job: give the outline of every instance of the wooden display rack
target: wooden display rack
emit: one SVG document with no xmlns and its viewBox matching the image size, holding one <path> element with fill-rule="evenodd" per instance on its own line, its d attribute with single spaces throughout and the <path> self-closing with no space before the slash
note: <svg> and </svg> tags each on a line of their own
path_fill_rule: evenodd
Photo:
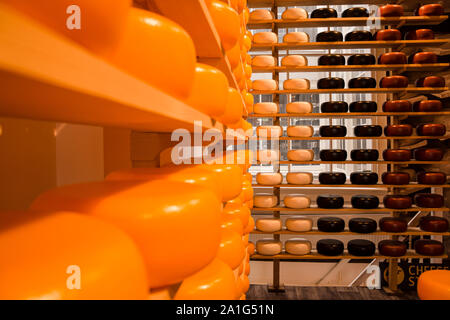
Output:
<svg viewBox="0 0 450 320">
<path fill-rule="evenodd" d="M 284 208 L 280 199 L 280 188 L 373 188 L 386 189 L 390 192 L 405 191 L 422 188 L 435 187 L 446 191 L 450 185 L 440 185 L 434 186 L 413 183 L 406 185 L 354 185 L 350 184 L 338 185 L 296 185 L 282 184 L 270 186 L 262 185 L 254 185 L 255 188 L 272 188 L 281 205 L 271 208 L 253 208 L 253 212 L 259 215 L 268 215 L 277 218 L 291 214 L 346 214 L 375 214 L 389 213 L 394 217 L 406 212 L 449 212 L 450 208 L 420 208 L 414 207 L 403 210 L 396 210 L 383 208 L 362 210 L 348 207 L 340 209 L 323 209 L 315 207 L 303 209 Z M 276 60 L 281 56 L 280 51 L 294 50 L 337 49 L 357 49 L 366 48 L 390 50 L 400 50 L 406 47 L 437 47 L 448 43 L 448 40 L 419 40 L 344 42 L 327 42 L 321 43 L 313 42 L 292 44 L 278 43 L 271 45 L 257 44 L 250 49 L 254 53 L 260 51 L 271 51 Z M 406 255 L 398 258 L 383 256 L 378 254 L 368 257 L 355 257 L 346 253 L 335 257 L 323 256 L 314 251 L 309 255 L 297 256 L 286 253 L 270 256 L 254 254 L 251 260 L 273 261 L 273 284 L 269 287 L 269 291 L 283 291 L 284 287 L 280 282 L 280 261 L 322 260 L 339 259 L 385 259 L 389 261 L 389 287 L 385 289 L 391 292 L 398 292 L 396 271 L 399 259 L 444 258 L 448 256 L 430 257 L 422 256 L 410 250 Z M 340 66 L 319 66 L 254 68 L 254 73 L 271 73 L 274 80 L 279 81 L 279 73 L 298 72 L 336 72 L 361 70 L 400 73 L 406 71 L 441 71 L 448 68 L 450 64 L 415 65 L 402 65 Z M 368 89 L 336 89 L 332 90 L 322 89 L 294 90 L 252 91 L 255 95 L 269 94 L 273 97 L 273 102 L 278 103 L 280 95 L 303 94 L 362 93 L 383 94 L 394 99 L 400 94 L 406 93 L 429 94 L 448 90 L 448 88 L 423 88 L 410 87 L 397 89 L 376 88 Z M 280 125 L 280 118 L 343 118 L 366 117 L 386 117 L 388 123 L 399 123 L 399 117 L 410 116 L 425 116 L 450 115 L 448 111 L 441 112 L 415 112 L 393 113 L 378 112 L 372 113 L 318 113 L 296 114 L 281 113 L 271 114 L 249 114 L 248 118 L 273 118 L 273 125 Z M 278 35 L 278 28 L 297 28 L 355 26 L 366 25 L 368 18 L 335 18 L 331 19 L 306 19 L 294 21 L 285 21 L 277 19 L 270 21 L 250 21 L 248 27 L 252 29 L 269 29 Z M 320 5 L 367 4 L 367 0 L 356 1 L 340 0 L 308 0 L 304 1 L 284 0 L 248 0 L 248 6 L 252 8 L 270 8 L 276 17 L 278 17 L 278 7 Z M 416 164 L 445 164 L 449 161 L 426 162 L 418 161 L 397 162 L 380 160 L 367 162 L 361 161 L 277 161 L 278 164 L 364 164 L 387 165 L 389 171 L 396 171 L 399 165 Z M 447 17 L 417 17 L 386 18 L 375 18 L 382 25 L 396 27 L 404 25 L 430 25 L 442 23 Z M 302 138 L 282 137 L 278 140 L 312 140 L 361 139 L 386 140 L 389 148 L 394 148 L 398 145 L 397 141 L 403 139 L 445 139 L 449 137 L 425 137 L 412 136 L 408 137 L 308 137 Z M 397 239 L 399 235 L 408 236 L 443 235 L 449 236 L 450 232 L 436 234 L 423 231 L 417 228 L 409 228 L 407 232 L 396 234 L 378 231 L 367 235 L 382 235 Z M 302 233 L 292 232 L 285 229 L 270 233 L 255 230 L 252 234 L 270 234 L 276 240 L 280 240 L 280 235 L 331 235 L 317 230 Z M 346 230 L 339 233 L 330 233 L 337 235 L 355 235 L 351 232 Z M 369 4 L 384 4 L 386 1 L 374 0 Z"/>
</svg>

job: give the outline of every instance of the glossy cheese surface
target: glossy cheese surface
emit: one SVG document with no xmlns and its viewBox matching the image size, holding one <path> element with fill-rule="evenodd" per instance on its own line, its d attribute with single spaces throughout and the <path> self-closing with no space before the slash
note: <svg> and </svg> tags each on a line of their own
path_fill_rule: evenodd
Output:
<svg viewBox="0 0 450 320">
<path fill-rule="evenodd" d="M 317 84 L 317 88 L 320 89 L 341 89 L 345 87 L 345 83 L 343 79 L 342 78 L 334 77 L 330 77 L 326 78 L 323 78 L 318 80 Z"/>
<path fill-rule="evenodd" d="M 376 32 L 375 36 L 375 40 L 380 41 L 394 41 L 401 40 L 401 33 L 399 30 L 395 29 L 384 29 Z"/>
<path fill-rule="evenodd" d="M 410 196 L 406 195 L 385 195 L 383 199 L 383 203 L 385 207 L 385 208 L 396 209 L 406 209 L 411 207 L 412 205 L 412 199 Z"/>
<path fill-rule="evenodd" d="M 310 17 L 313 18 L 337 18 L 337 12 L 335 9 L 331 8 L 318 8 L 320 9 L 316 9 L 312 12 Z"/>
<path fill-rule="evenodd" d="M 271 44 L 276 43 L 278 42 L 278 38 L 276 34 L 272 32 L 258 32 L 253 35 L 253 42 L 256 44 Z"/>
<path fill-rule="evenodd" d="M 263 240 L 258 240 L 256 243 L 256 250 L 259 254 L 264 255 L 275 255 L 281 253 L 282 249 L 282 245 L 281 241 L 279 241 L 271 239 L 261 239 Z"/>
<path fill-rule="evenodd" d="M 450 300 L 450 270 L 430 270 L 425 272 L 424 272 L 419 276 L 417 284 L 417 289 L 418 295 L 421 300 Z"/>
<path fill-rule="evenodd" d="M 437 63 L 438 59 L 437 55 L 433 52 L 418 52 L 413 55 L 410 63 L 416 64 L 420 64 Z"/>
<path fill-rule="evenodd" d="M 239 267 L 242 261 L 245 257 L 245 247 L 241 235 L 234 231 L 225 229 L 222 229 L 220 242 L 217 253 L 217 258 L 229 266 L 233 270 Z"/>
<path fill-rule="evenodd" d="M 284 57 L 283 57 L 281 61 L 281 65 L 287 67 L 295 67 L 304 66 L 308 65 L 308 61 L 306 57 L 302 55 L 288 55 Z"/>
<path fill-rule="evenodd" d="M 406 172 L 384 172 L 382 175 L 382 181 L 384 184 L 393 185 L 404 185 L 409 183 L 410 181 L 410 175 Z"/>
<path fill-rule="evenodd" d="M 298 232 L 306 232 L 312 230 L 313 222 L 311 218 L 296 216 L 298 217 L 294 217 L 286 219 L 285 224 L 287 229 L 291 231 Z"/>
<path fill-rule="evenodd" d="M 276 60 L 273 56 L 265 55 L 261 55 L 259 56 L 255 56 L 252 60 L 252 66 L 257 67 L 272 67 L 277 65 Z"/>
<path fill-rule="evenodd" d="M 420 7 L 417 12 L 417 15 L 422 16 L 438 16 L 444 14 L 444 8 L 442 4 L 427 4 Z"/>
<path fill-rule="evenodd" d="M 343 101 L 326 101 L 328 102 L 323 102 L 320 107 L 322 113 L 343 113 L 348 112 L 349 107 L 347 102 Z"/>
<path fill-rule="evenodd" d="M 416 129 L 417 135 L 422 136 L 441 136 L 445 135 L 446 131 L 446 126 L 443 124 L 438 124 L 434 123 L 436 124 L 420 124 Z"/>
<path fill-rule="evenodd" d="M 383 159 L 386 161 L 408 161 L 411 159 L 412 155 L 411 150 L 405 149 L 388 149 L 383 151 Z"/>
<path fill-rule="evenodd" d="M 424 231 L 433 232 L 447 232 L 449 227 L 449 223 L 447 219 L 442 217 L 432 216 L 425 216 L 427 217 L 422 217 L 420 220 L 420 229 Z"/>
<path fill-rule="evenodd" d="M 299 102 L 291 102 L 286 105 L 286 112 L 289 113 L 311 113 L 313 109 L 313 107 L 311 103 L 309 102 L 297 101 Z"/>
<path fill-rule="evenodd" d="M 368 17 L 369 15 L 369 13 L 367 9 L 363 7 L 353 7 L 351 8 L 346 9 L 342 12 L 342 16 L 343 18 L 358 17 Z"/>
<path fill-rule="evenodd" d="M 276 206 L 278 202 L 277 197 L 273 195 L 263 194 L 265 195 L 255 195 L 254 198 L 254 205 L 255 207 L 264 208 L 270 208 Z"/>
<path fill-rule="evenodd" d="M 406 222 L 408 221 L 403 218 L 395 217 L 385 217 L 379 220 L 380 229 L 383 231 L 388 232 L 398 233 L 407 231 L 408 223 Z"/>
<path fill-rule="evenodd" d="M 260 102 L 262 103 L 257 103 L 255 104 L 253 109 L 254 111 L 254 113 L 261 114 L 274 114 L 278 112 L 279 110 L 279 108 L 277 104 L 272 102 Z"/>
<path fill-rule="evenodd" d="M 374 55 L 370 54 L 354 54 L 349 57 L 347 62 L 349 66 L 350 65 L 372 65 L 376 63 L 376 60 Z"/>
<path fill-rule="evenodd" d="M 316 246 L 318 253 L 327 256 L 337 256 L 342 254 L 344 250 L 344 245 L 342 241 L 334 239 L 321 239 L 317 242 Z"/>
<path fill-rule="evenodd" d="M 374 101 L 355 101 L 351 103 L 350 102 L 349 111 L 352 112 L 376 112 L 378 108 L 377 103 Z"/>
<path fill-rule="evenodd" d="M 325 31 L 317 34 L 316 38 L 316 42 L 338 42 L 343 41 L 343 36 L 341 32 L 337 31 Z"/>
<path fill-rule="evenodd" d="M 408 78 L 404 76 L 386 76 L 380 79 L 380 88 L 404 88 L 408 86 Z"/>
<path fill-rule="evenodd" d="M 314 158 L 314 151 L 310 149 L 297 149 L 293 150 L 289 150 L 287 153 L 287 156 L 288 160 L 293 161 L 312 161 Z"/>
<path fill-rule="evenodd" d="M 350 240 L 347 244 L 347 248 L 350 255 L 359 256 L 372 256 L 375 252 L 376 248 L 375 244 L 371 241 L 363 239 L 352 239 L 354 240 Z"/>
<path fill-rule="evenodd" d="M 400 257 L 406 254 L 407 250 L 407 248 L 406 244 L 397 240 L 383 240 L 378 243 L 378 249 L 380 254 L 384 256 L 395 257 Z"/>
<path fill-rule="evenodd" d="M 356 195 L 352 196 L 351 201 L 351 203 L 353 208 L 362 209 L 374 209 L 378 208 L 379 204 L 379 200 L 377 196 L 369 195 L 363 195 L 359 194 L 361 195 Z"/>
<path fill-rule="evenodd" d="M 382 108 L 384 112 L 411 112 L 412 110 L 412 105 L 410 101 L 406 100 L 390 100 L 385 102 L 384 103 L 382 107 Z"/>
<path fill-rule="evenodd" d="M 287 129 L 287 135 L 291 137 L 311 137 L 314 133 L 314 128 L 311 126 L 301 125 L 297 125 L 299 126 L 288 126 Z"/>
<path fill-rule="evenodd" d="M 419 161 L 441 161 L 444 155 L 444 151 L 442 149 L 436 148 L 420 148 L 415 150 L 414 151 L 414 158 Z"/>
<path fill-rule="evenodd" d="M 291 32 L 284 35 L 283 40 L 284 43 L 300 43 L 309 42 L 309 36 L 307 33 L 303 32 Z"/>
<path fill-rule="evenodd" d="M 306 19 L 308 18 L 308 14 L 306 10 L 302 8 L 289 8 L 282 12 L 282 19 L 285 20 L 291 20 Z"/>
<path fill-rule="evenodd" d="M 346 180 L 346 174 L 342 172 L 323 172 L 319 173 L 319 182 L 322 184 L 345 184 Z"/>
<path fill-rule="evenodd" d="M 317 226 L 319 231 L 326 232 L 341 232 L 343 231 L 345 227 L 345 223 L 343 219 L 336 217 L 322 217 L 317 220 Z"/>
<path fill-rule="evenodd" d="M 434 34 L 433 30 L 429 29 L 418 29 L 416 30 L 412 30 L 406 33 L 405 38 L 405 40 L 430 40 L 434 39 Z"/>
<path fill-rule="evenodd" d="M 310 84 L 309 80 L 305 79 L 298 78 L 294 79 L 288 79 L 283 82 L 283 88 L 286 90 L 306 90 L 310 88 Z"/>
<path fill-rule="evenodd" d="M 369 31 L 353 31 L 348 33 L 347 33 L 345 37 L 345 41 L 371 41 L 373 40 L 373 36 L 371 32 Z"/>
<path fill-rule="evenodd" d="M 311 184 L 313 180 L 313 177 L 312 173 L 308 172 L 288 172 L 286 176 L 287 183 L 292 184 L 297 184 L 301 185 L 306 184 Z"/>
<path fill-rule="evenodd" d="M 442 172 L 428 172 L 422 171 L 417 174 L 417 180 L 419 184 L 427 184 L 436 185 L 445 184 L 447 179 L 446 173 Z"/>
<path fill-rule="evenodd" d="M 381 5 L 378 9 L 378 12 L 379 16 L 384 17 L 398 17 L 403 16 L 404 12 L 403 6 L 394 4 L 387 4 L 382 6 Z"/>
<path fill-rule="evenodd" d="M 319 208 L 332 209 L 338 209 L 343 207 L 344 203 L 344 199 L 342 196 L 336 195 L 319 195 L 316 200 L 317 204 Z"/>
<path fill-rule="evenodd" d="M 319 57 L 318 61 L 318 65 L 345 65 L 345 58 L 343 55 L 333 54 L 326 54 L 328 55 L 323 55 Z"/>
<path fill-rule="evenodd" d="M 292 238 L 290 239 L 285 241 L 285 248 L 286 252 L 295 255 L 305 255 L 310 253 L 311 252 L 311 248 L 312 246 L 310 241 L 302 238 Z"/>
<path fill-rule="evenodd" d="M 291 195 L 286 195 L 283 200 L 285 206 L 289 208 L 302 209 L 310 207 L 311 202 L 310 198 L 304 195 L 298 194 L 289 194 Z"/>
<path fill-rule="evenodd" d="M 406 64 L 407 62 L 407 57 L 405 53 L 401 52 L 389 52 L 387 53 L 383 53 L 383 54 L 379 56 L 378 63 L 381 64 Z"/>
<path fill-rule="evenodd" d="M 281 173 L 275 172 L 277 173 L 258 173 L 256 176 L 256 182 L 261 185 L 277 185 L 282 183 L 283 179 L 283 177 Z"/>
<path fill-rule="evenodd" d="M 376 81 L 374 78 L 368 77 L 360 77 L 356 78 L 353 78 L 349 80 L 348 85 L 349 88 L 375 88 L 376 86 Z"/>
<path fill-rule="evenodd" d="M 442 110 L 443 106 L 442 107 L 442 102 L 439 100 L 421 100 L 423 101 L 418 101 L 414 102 L 413 106 L 413 110 L 417 112 L 437 112 Z"/>
<path fill-rule="evenodd" d="M 378 174 L 375 172 L 368 172 L 362 171 L 364 172 L 355 172 L 351 173 L 350 178 L 351 183 L 354 184 L 360 184 L 364 185 L 377 184 L 378 182 Z"/>
<path fill-rule="evenodd" d="M 233 9 L 225 3 L 220 1 L 214 0 L 209 0 L 207 3 L 209 11 L 211 15 L 213 21 L 221 40 L 222 45 L 226 51 L 235 46 L 239 39 L 240 35 L 240 19 L 238 13 Z"/>
<path fill-rule="evenodd" d="M 378 160 L 379 156 L 379 153 L 377 149 L 356 149 L 351 151 L 350 156 L 353 161 L 374 161 Z"/>
<path fill-rule="evenodd" d="M 281 230 L 282 226 L 282 223 L 280 219 L 272 218 L 267 218 L 263 219 L 257 219 L 256 222 L 256 227 L 259 231 L 268 232 L 273 232 Z"/>
<path fill-rule="evenodd" d="M 350 232 L 361 233 L 363 234 L 375 232 L 377 228 L 377 224 L 376 220 L 368 218 L 354 218 L 350 219 L 348 224 Z"/>
<path fill-rule="evenodd" d="M 412 125 L 408 124 L 395 124 L 393 125 L 389 125 L 384 128 L 384 132 L 386 136 L 408 136 L 412 135 L 413 131 L 413 129 Z"/>
<path fill-rule="evenodd" d="M 337 125 L 328 125 L 324 126 L 320 126 L 319 131 L 320 136 L 325 137 L 345 137 L 347 134 L 347 129 L 345 126 Z"/>
<path fill-rule="evenodd" d="M 362 125 L 354 127 L 354 135 L 358 137 L 378 137 L 382 135 L 382 127 L 378 125 Z"/>
<path fill-rule="evenodd" d="M 445 87 L 445 80 L 443 77 L 439 76 L 428 76 L 420 78 L 415 82 L 416 87 Z"/>
<path fill-rule="evenodd" d="M 323 149 L 325 150 L 321 150 L 319 156 L 322 161 L 345 161 L 347 158 L 347 151 L 342 149 Z"/>
</svg>

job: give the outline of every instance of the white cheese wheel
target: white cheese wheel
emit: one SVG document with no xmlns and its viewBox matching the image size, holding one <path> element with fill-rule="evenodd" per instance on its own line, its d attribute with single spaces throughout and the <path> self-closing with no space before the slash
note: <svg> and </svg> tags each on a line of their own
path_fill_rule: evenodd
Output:
<svg viewBox="0 0 450 320">
<path fill-rule="evenodd" d="M 260 102 L 262 103 L 258 103 L 254 104 L 253 111 L 254 113 L 259 114 L 273 114 L 278 113 L 279 109 L 278 104 L 271 102 Z"/>
<path fill-rule="evenodd" d="M 283 82 L 283 88 L 286 90 L 306 90 L 310 88 L 310 81 L 306 79 L 288 79 Z"/>
<path fill-rule="evenodd" d="M 281 61 L 281 65 L 287 67 L 293 67 L 304 66 L 308 65 L 308 61 L 306 57 L 302 55 L 288 55 L 284 57 L 283 57 Z"/>
<path fill-rule="evenodd" d="M 249 15 L 249 20 L 257 21 L 264 20 L 273 20 L 274 18 L 274 14 L 272 11 L 265 9 L 257 9 L 252 11 L 251 11 Z"/>
<path fill-rule="evenodd" d="M 255 67 L 272 67 L 276 65 L 277 63 L 276 58 L 272 56 L 268 55 L 261 55 L 259 56 L 255 56 L 252 60 L 251 64 Z"/>
<path fill-rule="evenodd" d="M 289 113 L 311 113 L 313 109 L 313 107 L 311 103 L 309 102 L 303 102 L 298 101 L 300 102 L 292 102 L 287 104 L 286 107 L 286 112 Z"/>
<path fill-rule="evenodd" d="M 291 137 L 310 137 L 313 135 L 314 131 L 313 127 L 312 126 L 300 125 L 298 126 L 291 126 L 287 127 L 287 135 Z"/>
<path fill-rule="evenodd" d="M 308 18 L 308 14 L 306 10 L 302 8 L 289 8 L 285 10 L 282 15 L 282 19 L 287 20 L 291 20 L 306 19 Z"/>
<path fill-rule="evenodd" d="M 311 203 L 311 202 L 310 198 L 304 195 L 296 194 L 289 194 L 291 195 L 286 195 L 284 199 L 284 203 L 285 207 L 290 208 L 300 209 L 309 208 Z"/>
<path fill-rule="evenodd" d="M 281 253 L 282 249 L 282 245 L 281 241 L 279 241 L 272 239 L 261 239 L 256 242 L 256 250 L 259 254 L 264 255 L 275 255 Z"/>
<path fill-rule="evenodd" d="M 273 232 L 281 230 L 282 226 L 282 222 L 280 219 L 272 218 L 265 218 L 263 219 L 257 219 L 255 224 L 257 229 L 264 232 Z"/>
<path fill-rule="evenodd" d="M 259 80 L 254 80 L 252 83 L 252 89 L 255 90 L 277 90 L 278 88 L 278 84 L 276 80 L 270 79 L 257 79 Z"/>
<path fill-rule="evenodd" d="M 293 149 L 295 150 L 290 150 L 287 152 L 287 156 L 288 160 L 293 161 L 312 161 L 314 158 L 314 151 L 310 149 Z"/>
<path fill-rule="evenodd" d="M 277 173 L 258 173 L 256 176 L 256 180 L 258 184 L 263 185 L 277 185 L 282 183 L 283 177 L 281 173 L 275 172 Z"/>
<path fill-rule="evenodd" d="M 291 231 L 298 232 L 304 232 L 311 231 L 312 229 L 313 223 L 312 219 L 300 216 L 296 216 L 298 217 L 294 217 L 286 219 L 285 224 L 287 229 Z"/>
<path fill-rule="evenodd" d="M 257 154 L 257 160 L 263 164 L 267 164 L 279 161 L 279 151 L 277 150 L 273 150 L 267 149 L 269 150 L 259 150 Z"/>
<path fill-rule="evenodd" d="M 271 208 L 275 206 L 276 206 L 278 201 L 276 196 L 275 195 L 267 194 L 262 194 L 258 195 L 255 195 L 253 201 L 254 199 L 254 205 L 255 207 L 264 208 Z"/>
<path fill-rule="evenodd" d="M 299 184 L 297 185 L 311 184 L 313 180 L 313 174 L 308 172 L 290 172 L 286 174 L 286 179 L 289 185 L 290 184 Z"/>
<path fill-rule="evenodd" d="M 278 42 L 278 38 L 276 34 L 273 32 L 259 32 L 253 35 L 253 43 L 258 44 L 273 44 Z"/>
<path fill-rule="evenodd" d="M 260 137 L 273 137 L 271 138 L 280 137 L 283 133 L 283 128 L 280 126 L 272 126 L 268 125 L 270 126 L 261 126 L 257 127 L 256 132 L 257 136 Z"/>
<path fill-rule="evenodd" d="M 283 40 L 284 43 L 297 43 L 301 42 L 302 43 L 309 42 L 309 36 L 307 33 L 303 32 L 291 32 L 284 35 Z"/>
<path fill-rule="evenodd" d="M 292 238 L 290 239 L 285 241 L 285 251 L 290 254 L 297 255 L 305 255 L 310 253 L 311 251 L 311 242 L 305 239 L 301 238 Z"/>
</svg>

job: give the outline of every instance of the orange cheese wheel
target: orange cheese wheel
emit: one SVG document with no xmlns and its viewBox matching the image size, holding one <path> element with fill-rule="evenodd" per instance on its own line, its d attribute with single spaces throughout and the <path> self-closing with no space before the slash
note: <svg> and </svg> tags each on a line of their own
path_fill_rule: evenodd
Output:
<svg viewBox="0 0 450 320">
<path fill-rule="evenodd" d="M 244 269 L 244 262 L 243 260 L 239 266 L 238 270 L 238 274 L 241 275 L 243 273 Z"/>
<path fill-rule="evenodd" d="M 145 10 L 130 8 L 124 32 L 116 49 L 109 60 L 114 64 L 132 75 L 141 79 L 149 84 L 178 98 L 187 98 L 191 91 L 194 81 L 196 58 L 196 53 L 193 41 L 185 30 L 173 22 L 161 16 Z M 109 5 L 102 9 L 109 10 Z"/>
<path fill-rule="evenodd" d="M 244 180 L 249 181 L 251 183 L 253 181 L 253 177 L 251 173 L 247 172 L 245 173 L 244 174 Z"/>
<path fill-rule="evenodd" d="M 201 187 L 179 182 L 162 180 L 154 180 L 150 182 L 136 181 L 112 181 L 89 183 L 65 186 L 48 191 L 40 195 L 31 205 L 31 209 L 37 211 L 69 210 L 92 215 L 118 226 L 130 235 L 140 250 L 146 264 L 148 277 L 148 284 L 150 288 L 164 286 L 175 283 L 196 272 L 208 264 L 215 257 L 220 241 L 221 203 L 212 191 Z"/>
<path fill-rule="evenodd" d="M 249 290 L 250 284 L 248 276 L 244 274 L 244 275 L 241 276 L 242 283 L 243 287 L 242 286 L 243 293 L 245 293 Z"/>
<path fill-rule="evenodd" d="M 226 206 L 223 210 L 223 214 L 226 215 L 230 215 L 234 217 L 238 217 L 241 221 L 243 225 L 244 228 L 246 228 L 248 224 L 251 213 L 249 209 L 244 205 L 240 206 L 242 207 L 236 208 L 230 208 Z"/>
<path fill-rule="evenodd" d="M 417 291 L 418 295 L 421 300 L 450 300 L 450 270 L 428 270 L 430 271 L 423 272 L 418 279 L 417 287 Z"/>
<path fill-rule="evenodd" d="M 244 269 L 244 274 L 248 276 L 250 273 L 250 264 L 248 263 L 246 263 Z"/>
<path fill-rule="evenodd" d="M 246 81 L 246 85 L 248 90 L 251 90 L 253 88 L 253 84 L 251 80 L 250 79 Z"/>
<path fill-rule="evenodd" d="M 242 222 L 239 217 L 237 217 L 230 215 L 224 215 L 222 219 L 222 223 L 221 225 L 222 229 L 225 229 L 233 231 L 243 236 L 243 232 L 244 228 Z"/>
<path fill-rule="evenodd" d="M 255 251 L 255 246 L 253 242 L 249 242 L 247 246 L 247 252 L 249 256 L 253 255 Z"/>
<path fill-rule="evenodd" d="M 128 11 L 131 6 L 132 0 L 101 1 L 81 0 L 74 1 L 70 0 L 43 0 L 39 1 L 21 0 L 2 0 L 1 2 L 11 6 L 59 33 L 80 44 L 95 53 L 104 56 L 109 55 L 118 42 L 125 27 Z M 78 8 L 70 7 L 75 4 Z"/>
<path fill-rule="evenodd" d="M 251 78 L 252 74 L 252 69 L 251 65 L 250 65 L 246 63 L 244 67 L 245 75 L 248 80 Z"/>
<path fill-rule="evenodd" d="M 246 33 L 244 33 L 241 37 L 240 42 L 241 50 L 249 51 L 251 47 L 252 43 L 252 38 Z"/>
<path fill-rule="evenodd" d="M 174 298 L 176 300 L 231 300 L 235 299 L 236 285 L 233 272 L 227 264 L 215 258 L 210 264 L 196 273 L 186 278 L 181 284 Z"/>
<path fill-rule="evenodd" d="M 242 238 L 239 234 L 233 231 L 227 230 L 226 229 L 222 231 L 222 236 L 219 249 L 217 254 L 217 258 L 227 264 L 233 270 L 239 267 L 239 265 L 245 257 L 245 248 L 242 242 Z"/>
<path fill-rule="evenodd" d="M 242 12 L 241 14 L 243 18 L 244 25 L 247 25 L 249 20 L 250 14 L 249 9 L 246 7 L 245 7 Z"/>
<path fill-rule="evenodd" d="M 151 289 L 148 298 L 148 300 L 172 300 L 177 288 L 177 285 L 171 285 L 173 286 L 168 286 L 159 288 Z"/>
<path fill-rule="evenodd" d="M 252 200 L 246 201 L 244 204 L 245 206 L 251 210 L 254 206 L 253 198 Z"/>
<path fill-rule="evenodd" d="M 225 50 L 229 50 L 238 42 L 240 34 L 240 19 L 238 13 L 232 8 L 226 4 L 220 1 L 212 0 L 209 5 L 209 10 L 215 26 L 219 35 L 221 39 L 221 42 Z"/>
<path fill-rule="evenodd" d="M 241 193 L 243 198 L 242 199 L 244 203 L 253 199 L 253 189 L 251 183 L 247 181 L 243 181 L 242 189 L 242 193 Z"/>
<path fill-rule="evenodd" d="M 240 300 L 246 300 L 246 295 L 244 294 L 243 293 L 239 299 Z"/>
<path fill-rule="evenodd" d="M 231 69 L 233 70 L 238 66 L 241 61 L 241 52 L 239 44 L 236 44 L 236 45 L 226 51 L 226 55 L 230 64 Z"/>
<path fill-rule="evenodd" d="M 118 228 L 93 217 L 67 212 L 39 213 L 25 212 L 2 212 L 0 216 L 0 250 L 1 254 L 0 273 L 0 299 L 22 300 L 27 299 L 120 299 L 146 299 L 148 295 L 147 276 L 144 261 L 138 249 L 132 239 Z M 76 289 L 78 284 L 82 289 Z"/>
<path fill-rule="evenodd" d="M 223 114 L 217 118 L 219 121 L 227 125 L 229 124 L 233 124 L 240 120 L 242 116 L 243 109 L 244 107 L 242 98 L 240 94 L 236 89 L 232 88 L 228 88 L 228 96 L 226 108 L 224 114 Z"/>
<path fill-rule="evenodd" d="M 244 234 L 248 234 L 254 230 L 255 226 L 255 222 L 253 218 L 254 217 L 249 217 L 248 223 L 247 224 L 245 228 L 244 229 Z"/>
<path fill-rule="evenodd" d="M 225 113 L 228 96 L 228 80 L 223 72 L 215 68 L 204 64 L 198 63 L 196 64 L 194 81 L 191 93 L 186 102 L 194 108 L 210 116 L 219 116 Z"/>
<path fill-rule="evenodd" d="M 240 13 L 247 8 L 247 0 L 238 0 L 238 12 Z"/>
<path fill-rule="evenodd" d="M 243 204 L 240 198 L 238 197 L 236 198 L 235 198 L 226 202 L 224 209 L 231 210 L 239 209 Z"/>
</svg>

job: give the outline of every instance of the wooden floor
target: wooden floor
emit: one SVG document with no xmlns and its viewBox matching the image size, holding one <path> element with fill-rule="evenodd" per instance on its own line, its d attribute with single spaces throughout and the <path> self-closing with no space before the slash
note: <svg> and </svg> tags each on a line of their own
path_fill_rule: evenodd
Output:
<svg viewBox="0 0 450 320">
<path fill-rule="evenodd" d="M 391 295 L 386 293 L 382 290 L 372 290 L 362 287 L 307 287 L 287 286 L 284 293 L 278 293 L 268 292 L 268 286 L 264 285 L 251 285 L 249 290 L 247 293 L 247 300 L 417 300 L 418 298 L 415 292 L 410 292 L 406 294 L 398 295 Z"/>
</svg>

